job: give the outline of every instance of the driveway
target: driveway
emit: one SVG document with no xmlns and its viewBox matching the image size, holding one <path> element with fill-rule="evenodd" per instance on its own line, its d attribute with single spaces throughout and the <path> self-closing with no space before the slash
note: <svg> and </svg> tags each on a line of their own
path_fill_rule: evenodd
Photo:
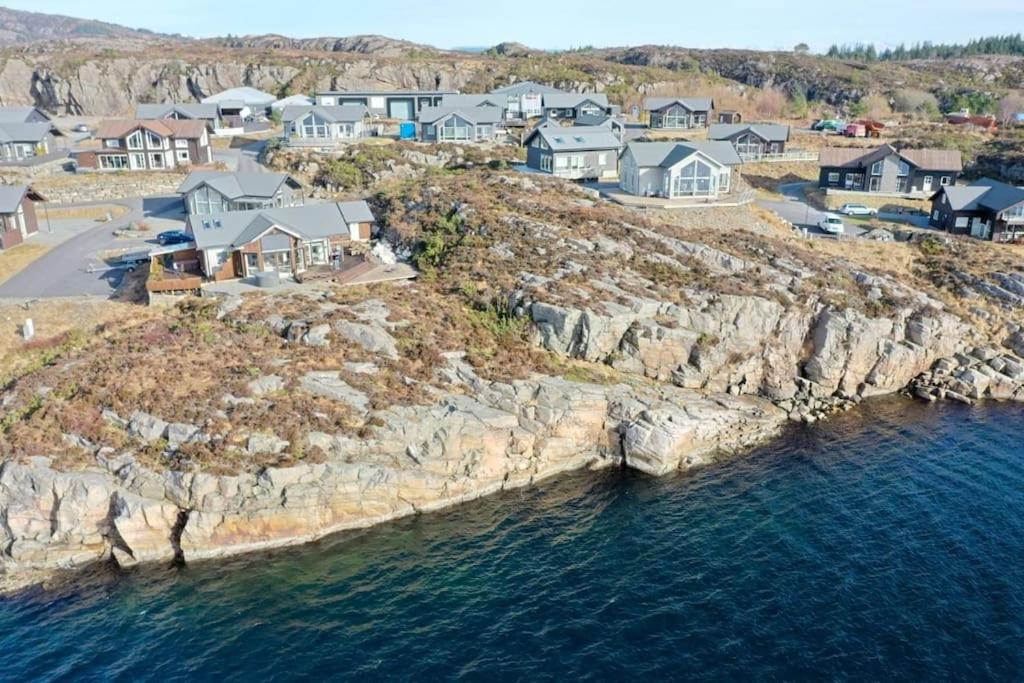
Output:
<svg viewBox="0 0 1024 683">
<path fill-rule="evenodd" d="M 229 170 L 243 172 L 258 172 L 268 170 L 258 162 L 259 155 L 266 144 L 266 140 L 247 143 L 239 147 L 233 147 L 225 149 L 217 149 L 213 151 L 213 160 L 223 162 Z"/>
<path fill-rule="evenodd" d="M 155 235 L 163 230 L 180 229 L 184 226 L 180 196 L 161 196 L 142 198 L 129 198 L 116 202 L 131 207 L 129 213 L 108 223 L 98 223 L 76 219 L 51 220 L 49 232 L 44 222 L 40 227 L 40 234 L 32 239 L 56 244 L 53 248 L 10 279 L 0 284 L 0 298 L 41 298 L 85 295 L 110 296 L 121 282 L 125 269 L 115 264 L 118 254 L 143 250 L 156 246 Z M 146 224 L 148 230 L 139 236 L 119 237 L 114 232 L 129 226 L 133 222 Z"/>
<path fill-rule="evenodd" d="M 822 231 L 817 225 L 826 214 L 810 205 L 805 199 L 804 188 L 811 183 L 802 182 L 781 184 L 777 189 L 785 198 L 781 201 L 759 199 L 756 203 L 760 207 L 773 211 L 786 221 L 799 228 L 806 228 L 809 235 L 821 237 L 835 237 Z M 870 230 L 865 225 L 853 220 L 844 220 L 846 232 L 845 236 L 860 237 Z"/>
</svg>

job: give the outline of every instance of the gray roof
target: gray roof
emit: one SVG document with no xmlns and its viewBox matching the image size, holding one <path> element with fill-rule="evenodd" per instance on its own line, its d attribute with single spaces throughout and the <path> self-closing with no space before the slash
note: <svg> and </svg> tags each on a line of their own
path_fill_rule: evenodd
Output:
<svg viewBox="0 0 1024 683">
<path fill-rule="evenodd" d="M 49 116 L 37 108 L 32 106 L 4 106 L 0 108 L 0 123 L 25 123 L 33 113 L 37 113 L 49 119 Z"/>
<path fill-rule="evenodd" d="M 978 185 L 969 185 L 967 186 L 948 186 L 942 189 L 949 202 L 951 209 L 955 211 L 968 211 L 977 210 L 979 207 L 977 200 L 985 194 L 990 188 Z"/>
<path fill-rule="evenodd" d="M 312 112 L 327 121 L 334 123 L 350 123 L 359 121 L 368 116 L 369 112 L 365 105 L 359 104 L 349 104 L 345 105 L 314 105 L 308 106 L 298 105 L 285 107 L 282 113 L 282 122 L 290 122 L 301 118 Z"/>
<path fill-rule="evenodd" d="M 649 97 L 644 100 L 644 108 L 648 111 L 653 111 L 662 109 L 674 103 L 678 103 L 691 111 L 708 111 L 713 109 L 713 98 L 701 97 Z"/>
<path fill-rule="evenodd" d="M 604 125 L 611 126 L 616 123 L 621 126 L 625 126 L 625 121 L 620 118 L 606 114 L 596 115 L 583 114 L 574 119 L 574 124 L 584 126 L 599 126 Z"/>
<path fill-rule="evenodd" d="M 445 90 L 352 90 L 348 91 L 340 90 L 331 90 L 329 91 L 319 91 L 315 93 L 317 97 L 326 96 L 364 97 L 377 96 L 387 97 L 390 96 L 441 96 L 453 94 L 457 94 L 457 91 Z"/>
<path fill-rule="evenodd" d="M 454 114 L 472 123 L 477 124 L 500 123 L 503 119 L 501 108 L 490 106 L 453 107 L 442 106 L 440 107 L 423 107 L 420 112 L 418 120 L 422 123 L 434 123 Z"/>
<path fill-rule="evenodd" d="M 333 235 L 348 234 L 348 223 L 375 222 L 374 217 L 365 201 L 308 204 L 289 207 L 200 215 L 194 214 L 188 217 L 189 232 L 193 235 L 197 248 L 206 249 L 227 247 L 238 248 L 252 241 L 274 226 L 307 240 L 325 238 Z"/>
<path fill-rule="evenodd" d="M 722 141 L 682 142 L 640 142 L 634 141 L 628 143 L 626 149 L 631 152 L 637 165 L 641 167 L 669 167 L 699 151 L 719 163 L 726 166 L 740 165 L 742 162 L 734 148 L 730 143 Z"/>
<path fill-rule="evenodd" d="M 286 107 L 291 106 L 310 106 L 316 104 L 312 97 L 302 94 L 297 94 L 276 100 L 271 106 L 275 109 L 282 110 Z"/>
<path fill-rule="evenodd" d="M 563 93 L 566 92 L 554 87 L 530 81 L 524 81 L 493 89 L 490 93 L 518 96 L 529 93 L 537 93 L 545 95 Z"/>
<path fill-rule="evenodd" d="M 611 149 L 618 150 L 621 146 L 621 142 L 609 127 L 601 126 L 578 126 L 566 127 L 542 126 L 534 129 L 524 142 L 529 143 L 536 135 L 540 135 L 552 150 L 556 152 L 565 151 L 577 151 Z"/>
<path fill-rule="evenodd" d="M 13 142 L 37 143 L 44 139 L 51 132 L 58 135 L 60 134 L 50 122 L 36 122 L 32 123 L 0 123 L 0 143 Z"/>
<path fill-rule="evenodd" d="M 135 119 L 144 119 L 165 118 L 176 112 L 181 117 L 192 119 L 203 119 L 214 120 L 218 118 L 219 112 L 217 103 L 189 103 L 179 104 L 175 103 L 153 104 L 141 103 L 136 106 Z"/>
<path fill-rule="evenodd" d="M 505 106 L 506 102 L 504 97 L 501 97 L 490 94 L 447 94 L 442 97 L 441 107 L 458 108 L 484 106 L 489 105 L 499 107 Z"/>
<path fill-rule="evenodd" d="M 708 136 L 709 140 L 728 140 L 741 133 L 749 131 L 768 142 L 784 142 L 790 139 L 790 126 L 781 124 L 761 123 L 753 123 L 751 124 L 713 124 L 709 126 Z"/>
<path fill-rule="evenodd" d="M 253 172 L 238 172 L 204 171 L 192 171 L 176 191 L 180 194 L 184 194 L 203 184 L 210 186 L 229 199 L 235 199 L 246 197 L 272 198 L 284 183 L 288 183 L 295 187 L 302 187 L 299 182 L 287 174 L 257 171 Z"/>
<path fill-rule="evenodd" d="M 574 108 L 582 104 L 588 100 L 602 107 L 608 108 L 608 101 L 606 93 L 567 93 L 557 92 L 545 94 L 543 98 L 543 106 L 547 108 Z"/>
<path fill-rule="evenodd" d="M 15 212 L 22 199 L 29 190 L 28 185 L 0 185 L 0 214 L 10 214 Z"/>
<path fill-rule="evenodd" d="M 947 195 L 953 190 L 977 190 L 981 191 L 976 199 L 977 205 L 995 212 L 999 212 L 1024 202 L 1024 189 L 984 177 L 966 187 L 959 187 L 955 186 L 946 188 Z M 953 197 L 950 198 L 951 204 L 953 203 Z"/>
<path fill-rule="evenodd" d="M 202 103 L 215 103 L 223 106 L 229 102 L 242 102 L 247 105 L 258 106 L 265 106 L 274 102 L 277 98 L 270 94 L 248 86 L 232 88 L 210 96 L 203 99 Z"/>
</svg>

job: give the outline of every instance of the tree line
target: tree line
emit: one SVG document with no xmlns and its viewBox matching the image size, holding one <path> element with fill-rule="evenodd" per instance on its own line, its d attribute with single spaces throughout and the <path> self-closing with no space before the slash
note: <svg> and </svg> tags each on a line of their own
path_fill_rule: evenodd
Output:
<svg viewBox="0 0 1024 683">
<path fill-rule="evenodd" d="M 908 47 L 904 44 L 879 51 L 873 44 L 831 45 L 825 56 L 831 58 L 864 62 L 887 61 L 903 61 L 915 59 L 947 59 L 978 55 L 1024 55 L 1024 37 L 1019 33 L 1002 36 L 994 36 L 975 39 L 965 44 L 935 44 L 928 41 L 917 43 Z"/>
</svg>

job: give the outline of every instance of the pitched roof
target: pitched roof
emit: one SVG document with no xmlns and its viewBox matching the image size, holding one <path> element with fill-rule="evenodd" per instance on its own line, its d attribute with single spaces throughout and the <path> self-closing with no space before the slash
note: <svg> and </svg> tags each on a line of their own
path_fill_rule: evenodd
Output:
<svg viewBox="0 0 1024 683">
<path fill-rule="evenodd" d="M 442 106 L 438 107 L 423 107 L 420 112 L 418 120 L 422 123 L 434 123 L 454 114 L 474 124 L 480 124 L 497 123 L 503 121 L 502 110 L 497 106 L 483 106 L 455 107 Z"/>
<path fill-rule="evenodd" d="M 720 141 L 680 142 L 641 142 L 633 141 L 628 143 L 626 148 L 632 155 L 638 167 L 661 167 L 666 168 L 674 165 L 695 153 L 700 152 L 719 164 L 727 166 L 740 165 L 742 161 L 730 142 Z"/>
<path fill-rule="evenodd" d="M 205 119 L 214 120 L 218 118 L 219 111 L 217 105 L 213 103 L 185 103 L 181 104 L 173 103 L 153 104 L 141 103 L 136 106 L 135 119 L 152 119 L 165 118 L 175 113 L 187 119 Z"/>
<path fill-rule="evenodd" d="M 456 108 L 461 108 L 483 106 L 503 107 L 506 103 L 506 98 L 493 95 L 494 94 L 447 94 L 442 97 L 441 107 Z"/>
<path fill-rule="evenodd" d="M 32 123 L 0 123 L 0 142 L 12 142 L 37 143 L 44 139 L 46 135 L 52 132 L 56 135 L 63 135 L 49 122 L 34 122 Z"/>
<path fill-rule="evenodd" d="M 538 126 L 529 134 L 524 142 L 527 143 L 539 134 L 552 151 L 577 151 L 611 149 L 618 149 L 622 143 L 609 127 L 601 126 L 574 126 L 570 127 Z"/>
<path fill-rule="evenodd" d="M 94 135 L 98 139 L 106 139 L 121 138 L 140 128 L 148 130 L 162 137 L 169 137 L 191 139 L 199 139 L 209 126 L 207 121 L 191 119 L 184 120 L 172 119 L 127 119 L 123 120 L 106 120 L 100 123 Z"/>
<path fill-rule="evenodd" d="M 836 167 L 859 168 L 865 167 L 870 163 L 890 154 L 897 154 L 910 163 L 922 170 L 935 170 L 962 171 L 961 153 L 957 150 L 919 149 L 898 150 L 890 144 L 884 144 L 868 151 L 861 148 L 827 147 L 821 150 L 819 158 L 819 167 Z"/>
<path fill-rule="evenodd" d="M 24 123 L 28 122 L 29 118 L 33 113 L 37 113 L 49 120 L 49 116 L 37 108 L 32 106 L 4 106 L 0 108 L 0 123 Z"/>
<path fill-rule="evenodd" d="M 248 172 L 206 171 L 192 171 L 176 191 L 180 194 L 184 194 L 203 184 L 208 185 L 229 199 L 237 199 L 245 197 L 273 198 L 283 183 L 287 183 L 296 188 L 301 187 L 300 183 L 291 176 L 286 174 L 257 171 Z"/>
<path fill-rule="evenodd" d="M 214 103 L 223 105 L 228 101 L 239 101 L 248 105 L 265 106 L 274 102 L 277 98 L 270 94 L 248 86 L 232 88 L 207 97 L 202 100 L 203 103 Z"/>
<path fill-rule="evenodd" d="M 273 109 L 282 110 L 286 107 L 291 106 L 310 106 L 315 104 L 315 101 L 309 96 L 301 94 L 297 94 L 276 100 L 271 106 Z"/>
<path fill-rule="evenodd" d="M 531 81 L 523 81 L 496 88 L 490 94 L 500 94 L 518 96 L 529 93 L 534 93 L 547 95 L 552 94 L 564 93 L 564 91 L 549 85 L 541 84 Z"/>
<path fill-rule="evenodd" d="M 193 235 L 197 248 L 204 249 L 228 247 L 237 248 L 257 238 L 269 229 L 276 226 L 303 239 L 317 239 L 340 234 L 348 234 L 348 223 L 375 222 L 374 217 L 365 201 L 306 204 L 297 206 L 200 215 L 192 213 L 187 220 L 189 232 Z"/>
<path fill-rule="evenodd" d="M 659 110 L 676 103 L 680 104 L 691 111 L 707 111 L 713 109 L 713 102 L 712 98 L 704 97 L 647 97 L 644 102 L 644 110 L 651 111 Z"/>
<path fill-rule="evenodd" d="M 369 110 L 363 104 L 347 104 L 345 105 L 334 105 L 286 106 L 282 113 L 282 122 L 291 122 L 304 117 L 311 112 L 329 122 L 336 123 L 351 123 L 359 121 L 369 116 Z"/>
<path fill-rule="evenodd" d="M 991 179 L 985 178 L 979 180 L 967 187 L 979 187 L 986 189 L 979 199 L 977 203 L 986 208 L 998 212 L 1024 202 L 1024 189 Z"/>
<path fill-rule="evenodd" d="M 24 197 L 27 193 L 33 201 L 42 201 L 46 200 L 28 185 L 0 185 L 0 213 L 5 214 L 10 214 L 15 212 Z"/>
<path fill-rule="evenodd" d="M 788 125 L 765 123 L 754 123 L 752 124 L 710 124 L 708 134 L 708 140 L 728 140 L 739 134 L 749 131 L 768 142 L 784 142 L 790 139 L 790 129 Z"/>
<path fill-rule="evenodd" d="M 543 106 L 547 108 L 574 108 L 588 101 L 592 102 L 602 107 L 608 108 L 608 101 L 606 93 L 567 93 L 558 92 L 544 94 L 543 99 Z"/>
<path fill-rule="evenodd" d="M 952 211 L 969 211 L 978 209 L 978 199 L 987 192 L 989 188 L 982 186 L 971 185 L 967 186 L 947 186 L 941 190 L 945 193 Z"/>
</svg>

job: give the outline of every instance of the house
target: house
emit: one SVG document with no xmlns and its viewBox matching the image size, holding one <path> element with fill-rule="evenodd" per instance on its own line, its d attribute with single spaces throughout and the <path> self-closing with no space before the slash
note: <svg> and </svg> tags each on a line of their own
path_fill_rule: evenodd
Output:
<svg viewBox="0 0 1024 683">
<path fill-rule="evenodd" d="M 282 112 L 283 129 L 282 134 L 283 139 L 291 144 L 327 144 L 359 140 L 367 135 L 366 119 L 371 115 L 364 105 L 347 104 L 342 106 L 334 105 L 288 106 Z"/>
<path fill-rule="evenodd" d="M 1024 189 L 989 179 L 981 179 L 965 186 L 945 186 L 932 197 L 932 209 L 929 221 L 932 226 L 954 234 L 969 234 L 974 237 L 1003 242 L 1024 240 Z"/>
<path fill-rule="evenodd" d="M 57 151 L 57 138 L 64 136 L 52 123 L 47 120 L 42 122 L 0 123 L 0 164 L 15 164 L 34 157 L 44 156 Z"/>
<path fill-rule="evenodd" d="M 718 112 L 717 117 L 717 123 L 726 124 L 737 124 L 742 123 L 742 115 L 740 112 L 733 110 L 723 110 Z"/>
<path fill-rule="evenodd" d="M 217 104 L 221 118 L 230 119 L 233 123 L 250 119 L 256 116 L 268 114 L 271 106 L 277 99 L 275 96 L 251 87 L 245 86 L 229 89 L 202 99 L 201 102 L 205 104 Z"/>
<path fill-rule="evenodd" d="M 578 126 L 564 127 L 550 123 L 537 125 L 526 137 L 523 144 L 527 149 L 527 167 L 563 178 L 589 180 L 615 178 L 617 171 L 617 159 L 621 143 L 620 138 L 607 126 Z"/>
<path fill-rule="evenodd" d="M 790 129 L 788 125 L 760 123 L 750 124 L 720 124 L 710 124 L 708 132 L 708 139 L 715 141 L 726 141 L 733 145 L 737 153 L 744 161 L 758 159 L 770 154 L 779 154 L 783 153 L 790 136 Z"/>
<path fill-rule="evenodd" d="M 504 97 L 505 101 L 502 106 L 508 120 L 524 120 L 544 115 L 544 96 L 549 95 L 569 94 L 564 91 L 550 86 L 536 83 L 532 81 L 524 81 L 493 89 L 490 94 L 496 96 Z"/>
<path fill-rule="evenodd" d="M 164 170 L 212 163 L 209 123 L 203 120 L 182 120 L 170 118 L 149 120 L 106 120 L 99 125 L 94 135 L 102 143 L 99 150 L 83 150 L 75 153 L 78 168 L 102 170 Z"/>
<path fill-rule="evenodd" d="M 290 275 L 300 274 L 313 266 L 326 265 L 344 258 L 344 252 L 356 243 L 370 241 L 375 219 L 365 201 L 306 204 L 288 207 L 207 214 L 193 214 L 187 217 L 187 229 L 194 239 L 193 245 L 187 245 L 174 256 L 165 259 L 165 264 L 194 262 L 203 278 L 216 281 L 250 276 L 257 272 L 271 270 Z"/>
<path fill-rule="evenodd" d="M 182 196 L 186 214 L 206 214 L 292 206 L 305 203 L 301 183 L 288 174 L 265 172 L 236 172 L 199 170 L 192 172 L 176 190 Z"/>
<path fill-rule="evenodd" d="M 567 119 L 575 123 L 583 117 L 607 116 L 617 113 L 617 109 L 609 105 L 607 95 L 603 93 L 548 93 L 543 96 L 543 116 L 555 119 Z"/>
<path fill-rule="evenodd" d="M 271 112 L 283 112 L 284 109 L 290 106 L 313 106 L 315 103 L 314 99 L 306 95 L 298 94 L 282 98 L 275 101 L 271 106 Z"/>
<path fill-rule="evenodd" d="M 219 107 L 213 103 L 190 103 L 178 104 L 174 103 L 156 104 L 140 103 L 136 105 L 135 118 L 143 120 L 152 119 L 201 120 L 208 122 L 211 128 L 215 130 L 221 127 Z"/>
<path fill-rule="evenodd" d="M 0 251 L 8 249 L 22 242 L 30 236 L 38 231 L 38 225 L 35 207 L 35 203 L 45 201 L 44 197 L 27 185 L 0 185 Z"/>
<path fill-rule="evenodd" d="M 440 106 L 445 95 L 457 94 L 453 91 L 328 91 L 315 94 L 316 105 L 325 106 L 346 105 L 351 104 L 364 105 L 373 117 L 394 119 L 401 121 L 415 121 L 423 108 Z"/>
<path fill-rule="evenodd" d="M 420 140 L 432 142 L 477 142 L 492 141 L 504 135 L 504 115 L 501 107 L 482 105 L 478 106 L 451 108 L 446 106 L 434 107 L 426 107 L 420 111 L 418 132 Z"/>
<path fill-rule="evenodd" d="M 669 198 L 694 197 L 715 198 L 728 193 L 732 187 L 732 168 L 743 163 L 730 142 L 720 141 L 698 142 L 640 142 L 634 141 L 627 144 L 620 157 L 620 188 L 626 192 L 638 196 L 657 196 Z"/>
<path fill-rule="evenodd" d="M 34 106 L 2 106 L 0 109 L 0 123 L 4 124 L 13 123 L 46 123 L 52 121 L 46 113 Z"/>
<path fill-rule="evenodd" d="M 682 98 L 664 97 L 650 97 L 644 100 L 644 109 L 648 112 L 650 129 L 686 129 L 708 127 L 714 107 L 712 98 L 702 98 L 686 97 Z"/>
<path fill-rule="evenodd" d="M 866 151 L 862 148 L 828 147 L 821 151 L 819 161 L 819 189 L 911 195 L 931 194 L 946 185 L 954 185 L 962 170 L 961 152 L 954 150 L 925 149 L 899 150 L 888 144 Z"/>
</svg>

